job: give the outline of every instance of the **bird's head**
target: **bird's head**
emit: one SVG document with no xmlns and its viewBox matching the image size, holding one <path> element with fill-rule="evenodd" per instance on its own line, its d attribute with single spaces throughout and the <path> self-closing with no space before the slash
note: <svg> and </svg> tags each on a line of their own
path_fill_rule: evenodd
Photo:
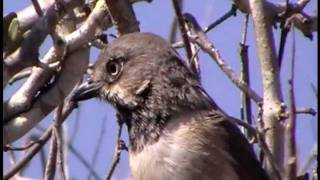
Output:
<svg viewBox="0 0 320 180">
<path fill-rule="evenodd" d="M 163 128 L 172 117 L 191 112 L 197 109 L 206 109 L 214 107 L 214 103 L 207 95 L 201 86 L 197 76 L 191 72 L 168 42 L 156 35 L 149 33 L 131 33 L 120 37 L 109 44 L 101 53 L 98 60 L 94 66 L 92 76 L 82 84 L 76 91 L 73 99 L 77 101 L 97 97 L 111 103 L 124 118 L 129 130 L 129 135 L 134 148 L 146 142 L 152 142 L 157 139 Z"/>
<path fill-rule="evenodd" d="M 164 96 L 178 100 L 177 98 L 183 99 L 183 92 L 178 92 L 179 90 L 188 91 L 188 87 L 183 85 L 190 83 L 197 84 L 198 80 L 184 64 L 180 59 L 178 55 L 168 42 L 156 35 L 149 33 L 133 33 L 124 35 L 110 43 L 101 53 L 94 67 L 92 75 L 79 87 L 75 95 L 74 99 L 79 100 L 83 100 L 96 97 L 106 100 L 118 108 L 133 109 L 143 104 L 150 95 L 158 97 L 152 101 L 161 100 Z"/>
</svg>

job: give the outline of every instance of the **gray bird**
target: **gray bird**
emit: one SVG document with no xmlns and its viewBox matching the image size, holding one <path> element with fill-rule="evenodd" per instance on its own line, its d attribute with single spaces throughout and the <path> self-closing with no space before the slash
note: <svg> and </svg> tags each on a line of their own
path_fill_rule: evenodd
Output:
<svg viewBox="0 0 320 180">
<path fill-rule="evenodd" d="M 247 140 L 228 115 L 222 111 L 204 90 L 196 75 L 191 72 L 168 42 L 156 35 L 149 33 L 130 33 L 122 36 L 112 42 L 102 52 L 94 67 L 92 76 L 77 89 L 74 100 L 82 100 L 94 97 L 98 97 L 112 104 L 123 119 L 128 128 L 129 140 L 129 159 L 132 176 L 134 180 L 267 180 L 268 178 L 257 159 Z"/>
</svg>

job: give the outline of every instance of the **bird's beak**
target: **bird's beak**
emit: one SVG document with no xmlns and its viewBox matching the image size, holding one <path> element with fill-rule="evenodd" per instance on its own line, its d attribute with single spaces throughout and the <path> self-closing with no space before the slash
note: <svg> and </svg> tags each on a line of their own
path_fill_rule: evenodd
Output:
<svg viewBox="0 0 320 180">
<path fill-rule="evenodd" d="M 76 89 L 72 98 L 73 101 L 80 101 L 85 100 L 96 97 L 99 95 L 100 88 L 102 87 L 103 83 L 99 81 L 100 82 L 97 82 L 93 81 L 91 78 L 85 81 Z"/>
</svg>

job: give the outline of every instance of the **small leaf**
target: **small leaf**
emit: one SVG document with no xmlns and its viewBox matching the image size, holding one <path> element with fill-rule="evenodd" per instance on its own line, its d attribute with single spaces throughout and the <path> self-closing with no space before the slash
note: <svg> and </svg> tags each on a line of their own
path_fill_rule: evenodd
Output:
<svg viewBox="0 0 320 180">
<path fill-rule="evenodd" d="M 8 32 L 5 35 L 3 44 L 4 46 L 4 50 L 6 54 L 10 54 L 16 50 L 20 45 L 23 39 L 23 33 L 21 30 L 17 17 L 14 17 L 11 21 L 7 29 L 3 30 Z"/>
</svg>

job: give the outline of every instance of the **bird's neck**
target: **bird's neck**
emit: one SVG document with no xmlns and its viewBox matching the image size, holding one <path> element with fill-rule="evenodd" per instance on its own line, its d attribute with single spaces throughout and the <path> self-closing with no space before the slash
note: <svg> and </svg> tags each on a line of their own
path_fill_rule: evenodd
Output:
<svg viewBox="0 0 320 180">
<path fill-rule="evenodd" d="M 163 98 L 149 99 L 142 105 L 134 110 L 130 110 L 126 111 L 125 109 L 118 108 L 119 112 L 128 119 L 125 121 L 128 128 L 128 131 L 130 143 L 130 148 L 131 152 L 138 152 L 142 151 L 145 146 L 157 142 L 168 122 L 173 121 L 175 117 L 183 115 L 187 113 L 192 113 L 193 111 L 206 110 L 216 109 L 217 108 L 213 101 L 207 96 L 202 92 L 198 92 L 193 94 L 194 97 L 190 98 L 191 99 L 185 98 L 179 99 L 179 98 L 174 101 L 171 99 L 166 99 L 168 98 L 167 94 L 163 95 Z M 196 89 L 198 90 L 202 91 L 202 89 Z"/>
</svg>

